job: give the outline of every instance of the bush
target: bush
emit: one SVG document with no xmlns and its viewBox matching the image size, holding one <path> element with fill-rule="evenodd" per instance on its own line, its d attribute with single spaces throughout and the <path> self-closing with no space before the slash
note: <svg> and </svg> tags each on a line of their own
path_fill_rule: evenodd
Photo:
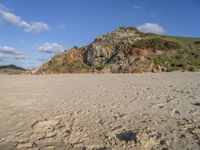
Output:
<svg viewBox="0 0 200 150">
<path fill-rule="evenodd" d="M 200 41 L 195 41 L 194 44 L 196 44 L 200 45 Z"/>
</svg>

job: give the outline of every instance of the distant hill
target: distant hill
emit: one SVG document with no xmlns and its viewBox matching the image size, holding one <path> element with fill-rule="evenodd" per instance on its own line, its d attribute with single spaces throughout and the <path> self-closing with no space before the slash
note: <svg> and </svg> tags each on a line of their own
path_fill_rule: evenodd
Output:
<svg viewBox="0 0 200 150">
<path fill-rule="evenodd" d="M 7 74 L 18 74 L 23 73 L 27 70 L 23 68 L 15 65 L 6 65 L 4 66 L 0 66 L 0 73 Z"/>
<path fill-rule="evenodd" d="M 134 27 L 121 27 L 114 31 L 101 36 L 94 40 L 91 44 L 84 46 L 80 48 L 74 47 L 62 53 L 55 56 L 49 61 L 38 68 L 32 70 L 28 73 L 35 74 L 40 74 L 63 73 L 107 73 L 124 73 L 147 72 L 160 72 L 162 71 L 167 72 L 177 70 L 181 70 L 198 71 L 200 68 L 200 38 L 193 38 L 170 36 L 151 34 L 153 33 L 143 33 L 139 31 Z"/>
</svg>

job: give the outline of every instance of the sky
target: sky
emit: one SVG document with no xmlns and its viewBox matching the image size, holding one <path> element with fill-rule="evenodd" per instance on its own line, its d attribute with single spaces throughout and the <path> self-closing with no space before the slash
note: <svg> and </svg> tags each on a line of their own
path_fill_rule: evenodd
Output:
<svg viewBox="0 0 200 150">
<path fill-rule="evenodd" d="M 126 26 L 134 26 L 143 32 L 150 32 L 158 34 L 192 37 L 200 37 L 200 0 L 0 0 L 0 65 L 15 64 L 27 68 L 33 68 L 38 66 L 45 62 L 56 54 L 76 45 L 77 46 L 81 46 L 89 44 L 98 36 L 114 30 L 119 27 Z"/>
</svg>

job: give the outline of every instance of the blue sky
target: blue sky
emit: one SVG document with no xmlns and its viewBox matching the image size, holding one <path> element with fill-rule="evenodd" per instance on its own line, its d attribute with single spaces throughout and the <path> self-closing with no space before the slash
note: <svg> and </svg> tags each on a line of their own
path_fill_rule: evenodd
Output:
<svg viewBox="0 0 200 150">
<path fill-rule="evenodd" d="M 0 0 L 0 65 L 11 64 L 13 63 L 28 68 L 35 67 L 43 63 L 47 59 L 51 58 L 55 53 L 60 52 L 75 45 L 82 46 L 90 43 L 98 36 L 104 33 L 109 32 L 121 26 L 135 26 L 143 32 L 152 32 L 162 34 L 185 36 L 194 37 L 200 37 L 200 0 L 14 0 Z"/>
</svg>

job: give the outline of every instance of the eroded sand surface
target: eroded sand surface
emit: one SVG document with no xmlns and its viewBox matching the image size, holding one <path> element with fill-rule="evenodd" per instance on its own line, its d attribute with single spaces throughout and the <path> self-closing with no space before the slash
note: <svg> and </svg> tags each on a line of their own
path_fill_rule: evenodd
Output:
<svg viewBox="0 0 200 150">
<path fill-rule="evenodd" d="M 165 150 L 170 149 L 182 150 L 183 149 L 189 149 L 200 150 L 200 73 L 188 73 L 175 72 L 173 73 L 166 73 L 154 74 L 150 73 L 142 74 L 123 74 L 101 75 L 49 75 L 37 76 L 15 75 L 11 76 L 5 75 L 0 75 L 0 149 L 4 150 L 9 149 L 27 149 L 38 150 L 55 149 L 106 150 L 159 149 Z"/>
</svg>

